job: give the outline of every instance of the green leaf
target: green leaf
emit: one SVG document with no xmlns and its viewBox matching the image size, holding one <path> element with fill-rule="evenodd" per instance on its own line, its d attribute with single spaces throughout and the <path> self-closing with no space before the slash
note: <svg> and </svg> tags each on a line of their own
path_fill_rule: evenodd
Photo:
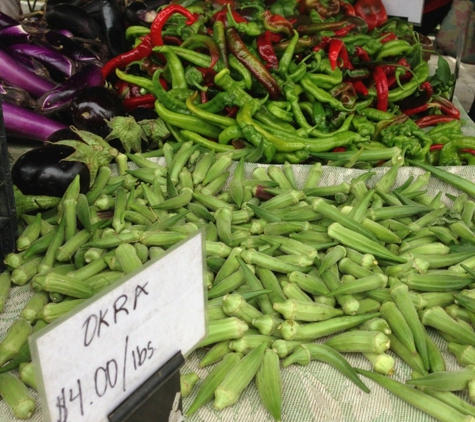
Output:
<svg viewBox="0 0 475 422">
<path fill-rule="evenodd" d="M 107 142 L 113 139 L 119 139 L 127 154 L 132 151 L 139 152 L 142 150 L 141 145 L 142 140 L 147 141 L 146 135 L 141 126 L 136 121 L 133 116 L 117 116 L 105 121 L 112 130 L 104 140 Z"/>
<path fill-rule="evenodd" d="M 435 74 L 440 81 L 445 85 L 449 85 L 451 83 L 452 77 L 452 72 L 449 64 L 445 58 L 439 55 L 438 59 L 437 68 Z"/>
<path fill-rule="evenodd" d="M 81 140 L 63 140 L 54 143 L 56 144 L 70 146 L 75 150 L 72 154 L 65 158 L 64 161 L 81 162 L 85 164 L 88 168 L 90 173 L 90 186 L 93 185 L 100 167 L 107 165 L 119 154 L 118 150 L 112 147 L 101 137 L 92 133 L 72 127 L 72 130 L 78 134 Z"/>
</svg>

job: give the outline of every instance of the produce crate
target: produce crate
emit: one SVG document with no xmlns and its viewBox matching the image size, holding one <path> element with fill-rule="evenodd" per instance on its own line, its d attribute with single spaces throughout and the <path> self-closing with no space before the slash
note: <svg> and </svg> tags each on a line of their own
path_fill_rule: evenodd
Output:
<svg viewBox="0 0 475 422">
<path fill-rule="evenodd" d="M 6 254 L 14 251 L 17 234 L 16 217 L 16 212 L 13 191 L 13 186 L 11 178 L 7 144 L 4 128 L 2 107 L 0 101 L 0 272 L 4 270 L 3 262 L 3 258 Z"/>
</svg>

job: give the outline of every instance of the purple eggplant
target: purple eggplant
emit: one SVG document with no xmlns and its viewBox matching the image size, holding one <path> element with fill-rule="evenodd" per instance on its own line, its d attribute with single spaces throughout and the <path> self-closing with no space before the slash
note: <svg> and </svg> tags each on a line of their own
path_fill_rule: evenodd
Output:
<svg viewBox="0 0 475 422">
<path fill-rule="evenodd" d="M 28 92 L 35 98 L 36 98 L 53 89 L 56 84 L 53 82 L 37 75 L 20 64 L 10 55 L 2 45 L 0 45 L 0 79 L 4 80 L 12 84 L 20 87 L 24 89 Z"/>
<path fill-rule="evenodd" d="M 4 102 L 8 102 L 22 107 L 26 107 L 30 108 L 35 106 L 35 100 L 31 97 L 29 93 L 23 89 L 17 86 L 11 84 L 5 81 L 0 81 L 0 97 Z"/>
<path fill-rule="evenodd" d="M 52 90 L 46 93 L 37 100 L 36 109 L 39 113 L 50 114 L 66 108 L 77 94 L 87 87 L 100 86 L 103 82 L 103 78 L 100 67 L 94 64 L 88 64 L 83 67 L 73 75 L 62 83 L 58 85 Z"/>
<path fill-rule="evenodd" d="M 64 159 L 71 155 L 74 151 L 73 147 L 63 145 L 51 144 L 29 150 L 18 158 L 12 167 L 11 172 L 12 180 L 15 186 L 25 195 L 44 195 L 58 197 L 62 197 L 67 188 L 78 173 L 80 177 L 80 185 L 82 193 L 86 193 L 89 187 L 90 179 L 90 174 L 88 168 L 84 163 L 72 161 L 64 161 Z"/>
<path fill-rule="evenodd" d="M 13 51 L 19 54 L 22 54 L 28 57 L 36 59 L 46 66 L 50 70 L 59 72 L 66 77 L 72 76 L 77 71 L 77 64 L 75 63 L 65 55 L 46 45 L 34 43 L 18 43 L 8 47 L 8 51 Z"/>
<path fill-rule="evenodd" d="M 3 104 L 3 115 L 6 133 L 11 135 L 44 142 L 51 134 L 59 130 L 67 127 L 66 125 L 57 121 L 35 112 L 29 109 L 5 102 Z"/>
<path fill-rule="evenodd" d="M 0 40 L 5 44 L 21 43 L 30 42 L 37 38 L 41 34 L 31 32 L 26 29 L 22 24 L 16 24 L 18 25 L 13 25 L 0 28 Z"/>
<path fill-rule="evenodd" d="M 119 6 L 119 3 L 115 0 L 100 0 L 101 9 L 100 9 L 104 33 L 111 57 L 117 56 L 129 50 L 130 48 L 125 36 L 126 28 L 124 16 Z"/>
<path fill-rule="evenodd" d="M 61 52 L 68 57 L 73 60 L 81 62 L 89 62 L 100 63 L 99 57 L 91 50 L 80 43 L 63 34 L 60 30 L 52 30 L 45 34 L 45 39 L 52 47 Z"/>
<path fill-rule="evenodd" d="M 66 28 L 72 32 L 75 36 L 82 37 L 87 39 L 102 40 L 103 36 L 101 25 L 96 20 L 80 7 L 64 3 L 54 5 L 47 5 L 46 8 L 45 19 L 48 25 L 52 29 L 59 29 Z"/>
<path fill-rule="evenodd" d="M 80 92 L 73 100 L 70 105 L 71 116 L 73 123 L 76 128 L 94 133 L 104 138 L 110 133 L 110 129 L 105 120 L 109 120 L 116 116 L 125 116 L 125 112 L 122 101 L 116 92 L 103 86 L 97 86 L 93 87 L 89 87 Z"/>
</svg>

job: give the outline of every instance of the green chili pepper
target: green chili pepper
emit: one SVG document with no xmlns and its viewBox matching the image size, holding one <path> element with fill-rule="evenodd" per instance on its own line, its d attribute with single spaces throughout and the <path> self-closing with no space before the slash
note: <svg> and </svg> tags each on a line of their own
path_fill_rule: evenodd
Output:
<svg viewBox="0 0 475 422">
<path fill-rule="evenodd" d="M 173 111 L 178 112 L 185 114 L 190 114 L 189 110 L 183 102 L 176 98 L 170 95 L 170 93 L 164 89 L 159 79 L 161 73 L 164 71 L 158 68 L 154 73 L 152 78 L 153 90 L 152 92 L 161 104 L 168 109 Z M 134 83 L 133 80 L 134 76 L 129 77 L 129 82 Z"/>
<path fill-rule="evenodd" d="M 296 46 L 300 36 L 298 32 L 294 30 L 294 33 L 284 53 L 279 61 L 278 71 L 280 75 L 285 78 L 287 74 L 290 63 L 294 56 Z"/>
<path fill-rule="evenodd" d="M 307 74 L 301 81 L 302 87 L 311 95 L 317 100 L 328 105 L 336 110 L 341 111 L 354 111 L 354 107 L 352 108 L 346 108 L 342 103 L 342 102 L 335 98 L 325 90 L 319 87 L 313 83 Z"/>
</svg>

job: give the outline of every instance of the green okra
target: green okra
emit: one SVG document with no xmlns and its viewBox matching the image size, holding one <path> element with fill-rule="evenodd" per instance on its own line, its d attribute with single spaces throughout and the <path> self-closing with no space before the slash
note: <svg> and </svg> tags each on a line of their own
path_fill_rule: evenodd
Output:
<svg viewBox="0 0 475 422">
<path fill-rule="evenodd" d="M 274 309 L 281 314 L 282 314 L 285 319 L 309 322 L 320 321 L 343 315 L 343 310 L 319 303 L 304 301 L 293 299 L 289 299 L 284 302 L 274 304 Z"/>
<path fill-rule="evenodd" d="M 71 276 L 60 274 L 61 273 L 50 272 L 50 273 L 38 276 L 35 282 L 36 286 L 47 292 L 52 292 L 61 294 L 80 299 L 86 299 L 92 297 L 94 294 L 94 290 L 87 284 L 82 281 Z"/>
<path fill-rule="evenodd" d="M 475 416 L 475 407 L 462 398 L 453 393 L 446 391 L 442 391 L 431 388 L 420 386 L 415 386 L 419 389 L 425 393 L 445 403 L 456 410 L 463 414 Z M 422 377 L 422 374 L 418 373 L 419 372 L 413 370 L 411 378 L 416 379 Z"/>
<path fill-rule="evenodd" d="M 38 314 L 38 319 L 41 319 L 48 323 L 50 323 L 65 314 L 69 312 L 77 306 L 84 302 L 87 299 L 72 299 L 68 300 L 64 300 L 58 303 L 50 303 L 46 304 L 43 308 Z"/>
<path fill-rule="evenodd" d="M 14 358 L 24 343 L 27 342 L 28 338 L 32 331 L 32 326 L 27 320 L 22 317 L 17 317 L 7 331 L 6 335 L 0 343 L 0 367 L 8 361 Z"/>
<path fill-rule="evenodd" d="M 256 374 L 262 362 L 265 351 L 267 347 L 267 343 L 262 343 L 250 352 L 231 369 L 226 377 L 218 386 L 215 390 L 214 408 L 220 410 L 235 403 L 239 398 L 242 392 L 250 383 Z"/>
<path fill-rule="evenodd" d="M 318 270 L 320 275 L 325 271 L 332 266 L 336 264 L 342 259 L 346 257 L 347 252 L 346 248 L 340 245 L 331 248 L 327 250 L 325 255 L 321 261 Z"/>
<path fill-rule="evenodd" d="M 261 311 L 250 304 L 240 294 L 234 293 L 228 293 L 223 297 L 222 302 L 223 311 L 229 316 L 234 316 L 239 318 L 245 322 L 249 325 L 251 324 L 253 320 L 263 315 Z"/>
<path fill-rule="evenodd" d="M 188 397 L 191 393 L 195 385 L 200 379 L 200 377 L 194 372 L 190 372 L 192 373 L 180 373 L 180 391 L 183 398 Z"/>
<path fill-rule="evenodd" d="M 441 371 L 428 374 L 414 379 L 410 379 L 405 382 L 409 385 L 428 387 L 441 391 L 460 391 L 466 389 L 469 381 L 474 379 L 475 375 L 475 369 L 471 367 L 467 367 L 461 370 Z"/>
<path fill-rule="evenodd" d="M 11 411 L 16 419 L 27 419 L 31 417 L 36 407 L 35 399 L 33 398 L 25 384 L 17 377 L 10 373 L 0 374 L 0 395 Z"/>
<path fill-rule="evenodd" d="M 261 282 L 264 288 L 271 291 L 268 296 L 272 304 L 279 302 L 284 302 L 287 298 L 284 293 L 278 279 L 274 273 L 270 270 L 262 267 L 258 265 L 256 268 L 256 274 L 258 278 Z"/>
<path fill-rule="evenodd" d="M 458 339 L 461 343 L 475 346 L 475 335 L 474 331 L 466 327 L 452 318 L 440 307 L 434 305 L 434 307 L 420 311 L 420 320 L 425 326 L 429 326 L 449 335 L 456 339 Z"/>
<path fill-rule="evenodd" d="M 292 190 L 282 192 L 276 195 L 264 202 L 260 203 L 260 208 L 270 211 L 284 209 L 288 207 L 296 204 L 305 197 L 304 193 L 301 191 L 292 189 Z"/>
<path fill-rule="evenodd" d="M 40 292 L 35 292 L 33 296 L 27 301 L 20 313 L 20 316 L 30 323 L 30 324 L 36 321 L 38 313 L 49 300 L 49 297 L 47 293 L 43 291 L 38 291 Z"/>
<path fill-rule="evenodd" d="M 8 270 L 4 270 L 0 275 L 0 312 L 2 312 L 7 301 L 10 293 L 11 285 L 11 275 L 9 271 Z"/>
<path fill-rule="evenodd" d="M 186 416 L 191 416 L 193 414 L 200 408 L 213 399 L 214 395 L 216 389 L 227 376 L 232 369 L 236 366 L 241 359 L 240 353 L 228 353 L 212 370 L 199 386 L 198 392 L 194 400 L 190 406 L 185 412 Z"/>
<path fill-rule="evenodd" d="M 230 340 L 224 340 L 216 343 L 209 349 L 200 361 L 199 364 L 200 367 L 204 367 L 212 365 L 219 362 L 225 358 L 229 354 L 233 352 L 229 346 Z"/>
<path fill-rule="evenodd" d="M 319 296 L 321 295 L 325 295 L 330 292 L 328 288 L 322 279 L 318 274 L 306 274 L 300 271 L 294 271 L 288 274 L 288 280 L 293 283 L 297 284 L 301 289 L 310 294 Z"/>
<path fill-rule="evenodd" d="M 304 181 L 302 189 L 307 189 L 317 187 L 321 178 L 323 171 L 321 162 L 317 162 L 312 165 L 309 170 Z"/>
<path fill-rule="evenodd" d="M 279 221 L 277 222 L 269 222 L 265 225 L 264 230 L 264 235 L 279 236 L 284 236 L 292 233 L 310 229 L 310 224 L 306 221 L 300 222 L 302 221 L 291 222 L 293 221 Z"/>
<path fill-rule="evenodd" d="M 386 353 L 379 353 L 381 354 L 373 353 L 363 353 L 364 356 L 369 360 L 373 367 L 374 371 L 381 374 L 390 376 L 394 374 L 395 370 L 395 362 L 394 358 L 390 355 Z"/>
<path fill-rule="evenodd" d="M 287 177 L 282 168 L 275 165 L 271 165 L 267 167 L 267 175 L 268 173 L 270 179 L 277 183 L 279 188 L 285 190 L 297 189 L 295 188 L 297 187 L 293 187 L 292 184 Z"/>
<path fill-rule="evenodd" d="M 216 226 L 218 237 L 221 241 L 228 245 L 231 245 L 232 241 L 231 242 L 232 236 L 232 211 L 226 208 L 221 208 L 216 211 L 214 215 L 216 223 Z"/>
<path fill-rule="evenodd" d="M 38 273 L 39 267 L 43 259 L 42 257 L 33 257 L 28 260 L 24 261 L 20 266 L 16 268 L 11 272 L 10 279 L 12 283 L 19 286 L 24 285 L 28 282 Z"/>
<path fill-rule="evenodd" d="M 307 265 L 306 261 L 303 266 L 285 262 L 284 260 L 277 257 L 270 256 L 260 252 L 254 249 L 246 249 L 241 252 L 241 257 L 246 263 L 260 266 L 261 267 L 266 268 L 272 271 L 286 274 L 295 271 L 307 272 L 310 271 L 311 267 Z"/>
<path fill-rule="evenodd" d="M 475 347 L 470 345 L 466 345 L 453 342 L 448 342 L 447 347 L 450 352 L 454 355 L 456 359 L 458 364 L 462 366 L 475 365 Z"/>
<path fill-rule="evenodd" d="M 250 332 L 248 331 L 241 337 L 239 339 L 231 340 L 229 346 L 233 351 L 241 353 L 246 354 L 258 347 L 264 342 L 267 346 L 267 347 L 271 347 L 273 341 L 279 338 L 274 336 L 268 335 L 262 335 L 264 334 Z"/>
<path fill-rule="evenodd" d="M 264 314 L 252 320 L 252 326 L 258 330 L 260 334 L 269 335 L 278 335 L 277 326 L 284 321 L 276 314 Z"/>
<path fill-rule="evenodd" d="M 187 237 L 186 233 L 173 232 L 169 231 L 146 231 L 142 233 L 138 233 L 136 240 L 142 243 L 147 246 L 158 246 L 167 247 L 172 246 L 177 243 L 183 240 Z M 129 238 L 133 238 L 132 234 Z"/>
<path fill-rule="evenodd" d="M 357 368 L 356 372 L 376 382 L 389 391 L 408 403 L 430 415 L 442 422 L 467 422 L 474 418 L 456 411 L 455 409 L 441 401 L 417 389 L 415 389 L 396 380 L 377 373 Z"/>
<path fill-rule="evenodd" d="M 70 261 L 72 257 L 80 247 L 86 244 L 93 234 L 85 229 L 79 231 L 72 236 L 62 245 L 57 249 L 55 257 L 58 262 L 66 262 Z"/>
<path fill-rule="evenodd" d="M 361 278 L 358 279 L 352 282 L 343 283 L 338 287 L 326 295 L 333 295 L 352 294 L 366 292 L 371 290 L 383 288 L 387 285 L 388 281 L 388 277 L 383 274 L 373 274 L 373 275 Z"/>
<path fill-rule="evenodd" d="M 416 348 L 414 339 L 414 335 L 409 325 L 404 316 L 400 310 L 394 302 L 389 301 L 382 304 L 380 309 L 381 311 L 381 315 L 388 323 L 394 336 L 398 338 L 398 339 L 411 353 L 416 354 Z"/>
<path fill-rule="evenodd" d="M 199 343 L 199 347 L 204 347 L 214 343 L 220 342 L 220 341 L 236 339 L 242 337 L 249 328 L 248 324 L 236 317 L 230 317 L 219 320 L 211 321 L 207 323 L 208 332 L 206 337 Z"/>
<path fill-rule="evenodd" d="M 114 256 L 116 257 L 124 273 L 127 274 L 136 270 L 142 267 L 142 262 L 138 256 L 135 248 L 132 244 L 125 243 L 118 246 L 115 250 Z"/>
<path fill-rule="evenodd" d="M 380 317 L 379 317 L 372 319 L 365 322 L 358 327 L 361 329 L 371 331 L 379 331 L 387 335 L 391 334 L 392 332 L 390 327 L 386 320 Z"/>
<path fill-rule="evenodd" d="M 33 362 L 24 362 L 19 365 L 19 377 L 22 382 L 26 385 L 32 388 L 37 391 L 38 389 L 35 374 L 34 366 Z"/>
<path fill-rule="evenodd" d="M 239 269 L 229 276 L 225 278 L 218 283 L 214 283 L 212 287 L 208 292 L 208 298 L 212 299 L 217 297 L 222 296 L 235 290 L 246 282 L 246 279 L 244 273 L 241 269 Z"/>
<path fill-rule="evenodd" d="M 345 246 L 350 247 L 362 253 L 370 253 L 379 258 L 392 262 L 400 263 L 404 263 L 408 260 L 392 253 L 385 247 L 361 234 L 347 228 L 336 222 L 328 226 L 328 235 L 335 240 Z"/>
<path fill-rule="evenodd" d="M 325 344 L 340 352 L 350 352 L 373 353 L 379 354 L 383 353 L 389 349 L 390 345 L 389 337 L 380 331 L 368 331 L 359 329 L 361 330 L 352 330 L 336 334 L 324 343 Z"/>
<path fill-rule="evenodd" d="M 318 360 L 329 364 L 339 371 L 357 385 L 362 390 L 367 393 L 370 391 L 357 375 L 355 370 L 339 352 L 326 344 L 314 343 L 305 343 L 296 347 L 295 351 L 284 359 L 283 363 L 283 367 L 286 367 L 294 363 L 305 365 L 309 364 L 311 360 Z"/>
<path fill-rule="evenodd" d="M 448 225 L 451 231 L 462 239 L 466 241 L 471 243 L 475 243 L 475 234 L 474 234 L 472 229 L 467 226 L 464 222 L 460 221 Z"/>
<path fill-rule="evenodd" d="M 442 273 L 429 273 L 423 274 L 411 273 L 407 273 L 400 276 L 400 280 L 408 286 L 412 290 L 427 292 L 448 292 L 462 289 L 472 283 L 475 280 L 462 274 L 455 275 L 455 273 L 449 270 Z"/>
<path fill-rule="evenodd" d="M 323 272 L 322 279 L 330 292 L 325 295 L 328 299 L 328 297 L 334 297 L 339 304 L 345 314 L 350 315 L 355 314 L 358 310 L 360 305 L 358 300 L 350 293 L 341 293 L 333 294 L 332 292 L 336 291 L 344 286 L 338 277 L 337 271 L 333 271 L 331 270 L 337 267 L 335 266 Z"/>
<path fill-rule="evenodd" d="M 205 185 L 229 169 L 233 161 L 233 156 L 232 152 L 224 152 L 216 154 L 215 158 L 209 168 L 203 181 L 201 182 Z"/>
<path fill-rule="evenodd" d="M 280 364 L 279 357 L 276 352 L 271 349 L 266 349 L 260 366 L 256 374 L 256 384 L 262 403 L 276 421 L 282 421 L 282 383 L 280 371 Z"/>
<path fill-rule="evenodd" d="M 17 251 L 23 251 L 27 250 L 34 241 L 40 237 L 41 231 L 41 222 L 42 220 L 41 213 L 37 213 L 33 221 L 27 225 L 25 229 L 20 234 L 16 241 Z"/>
<path fill-rule="evenodd" d="M 280 282 L 281 287 L 286 299 L 293 299 L 298 300 L 304 302 L 311 303 L 313 302 L 312 298 L 297 285 L 297 284 L 289 282 L 285 279 L 281 279 Z"/>
<path fill-rule="evenodd" d="M 285 321 L 278 327 L 283 339 L 290 340 L 313 341 L 324 336 L 355 327 L 379 315 L 379 313 L 373 313 L 371 314 L 367 314 L 355 316 L 347 315 L 333 318 L 329 320 L 302 324 L 292 320 Z"/>
<path fill-rule="evenodd" d="M 401 283 L 398 283 L 390 288 L 390 293 L 394 300 L 397 307 L 403 316 L 407 324 L 410 328 L 412 332 L 415 346 L 424 364 L 424 366 L 428 371 L 429 367 L 429 361 L 427 349 L 426 334 L 425 329 L 419 318 L 416 307 L 414 305 L 409 296 L 409 290 L 407 286 Z M 381 310 L 384 317 L 384 312 L 382 308 Z M 394 334 L 398 337 L 398 332 Z"/>
</svg>

